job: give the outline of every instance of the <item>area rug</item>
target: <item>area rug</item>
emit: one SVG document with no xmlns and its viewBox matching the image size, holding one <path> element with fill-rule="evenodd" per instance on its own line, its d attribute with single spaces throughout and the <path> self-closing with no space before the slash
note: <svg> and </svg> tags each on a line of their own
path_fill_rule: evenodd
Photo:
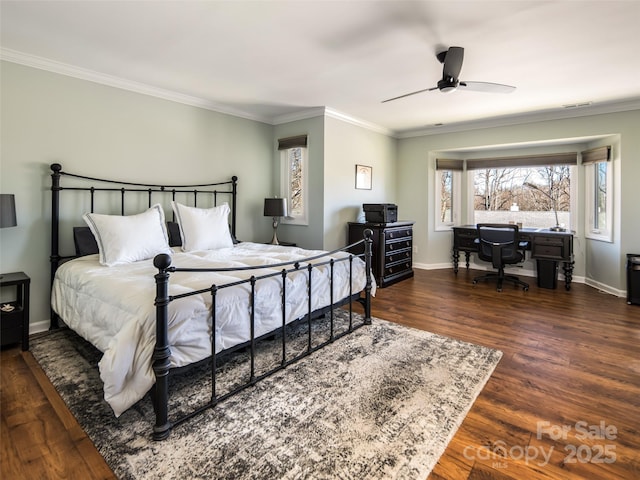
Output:
<svg viewBox="0 0 640 480">
<path fill-rule="evenodd" d="M 167 441 L 155 442 L 150 438 L 155 416 L 149 398 L 143 399 L 117 419 L 102 398 L 102 387 L 97 368 L 100 353 L 69 330 L 56 331 L 33 340 L 31 351 L 69 408 L 119 479 L 425 479 L 437 462 L 501 358 L 502 352 L 373 318 L 373 325 L 363 327 L 173 429 Z M 203 367 L 171 379 L 171 411 L 208 399 L 209 374 Z M 241 367 L 232 359 L 221 367 L 230 371 Z M 280 348 L 279 340 L 274 338 L 272 348 Z"/>
</svg>

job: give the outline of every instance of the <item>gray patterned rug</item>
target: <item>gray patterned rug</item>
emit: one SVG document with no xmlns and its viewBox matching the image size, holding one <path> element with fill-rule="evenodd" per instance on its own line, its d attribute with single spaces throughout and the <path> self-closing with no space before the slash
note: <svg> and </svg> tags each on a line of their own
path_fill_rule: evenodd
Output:
<svg viewBox="0 0 640 480">
<path fill-rule="evenodd" d="M 154 418 L 150 401 L 147 397 L 116 419 L 102 397 L 102 388 L 97 367 L 100 353 L 68 330 L 60 330 L 33 340 L 31 351 L 70 409 L 118 477 L 127 479 L 426 479 L 501 358 L 502 352 L 375 319 L 372 326 L 365 326 L 174 429 L 167 441 L 155 442 L 149 437 Z M 208 397 L 206 386 L 209 380 L 206 369 L 197 369 L 171 379 L 172 411 L 179 410 L 181 404 L 193 404 Z M 233 382 L 239 368 L 239 355 L 222 366 Z M 280 341 L 276 339 L 262 347 L 266 353 L 271 348 L 280 349 Z"/>
</svg>

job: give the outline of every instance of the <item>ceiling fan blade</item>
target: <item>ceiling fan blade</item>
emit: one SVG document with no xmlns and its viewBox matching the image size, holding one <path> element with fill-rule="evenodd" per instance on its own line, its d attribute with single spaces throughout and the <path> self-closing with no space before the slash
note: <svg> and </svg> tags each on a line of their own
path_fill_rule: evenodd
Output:
<svg viewBox="0 0 640 480">
<path fill-rule="evenodd" d="M 447 51 L 444 57 L 443 65 L 443 78 L 447 78 L 458 79 L 462 66 L 464 55 L 464 48 L 460 47 L 450 47 Z"/>
<path fill-rule="evenodd" d="M 399 99 L 410 96 L 414 95 L 428 91 L 436 90 L 438 87 L 433 87 L 431 88 L 424 89 L 417 91 L 416 91 L 402 95 L 388 99 L 382 101 L 381 103 L 384 103 Z"/>
<path fill-rule="evenodd" d="M 510 93 L 514 91 L 516 87 L 508 85 L 486 82 L 460 81 L 458 87 L 460 89 L 482 92 L 491 93 Z"/>
</svg>

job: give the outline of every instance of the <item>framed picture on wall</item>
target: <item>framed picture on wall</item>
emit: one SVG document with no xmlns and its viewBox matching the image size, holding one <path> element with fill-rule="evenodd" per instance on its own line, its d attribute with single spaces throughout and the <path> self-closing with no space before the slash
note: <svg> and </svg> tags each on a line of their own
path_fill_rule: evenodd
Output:
<svg viewBox="0 0 640 480">
<path fill-rule="evenodd" d="M 356 164 L 355 185 L 355 189 L 365 189 L 372 190 L 372 167 L 370 166 L 360 165 Z"/>
</svg>

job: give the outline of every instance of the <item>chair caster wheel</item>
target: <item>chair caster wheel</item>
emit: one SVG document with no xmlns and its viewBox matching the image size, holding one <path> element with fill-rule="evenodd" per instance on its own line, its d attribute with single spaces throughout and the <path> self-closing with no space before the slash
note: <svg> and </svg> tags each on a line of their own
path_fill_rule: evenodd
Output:
<svg viewBox="0 0 640 480">
<path fill-rule="evenodd" d="M 502 288 L 497 288 L 497 292 L 502 292 Z"/>
<path fill-rule="evenodd" d="M 523 291 L 528 291 L 529 289 L 529 287 L 523 287 Z"/>
<path fill-rule="evenodd" d="M 477 281 L 475 280 L 473 280 L 472 284 L 475 285 L 477 284 Z"/>
</svg>

